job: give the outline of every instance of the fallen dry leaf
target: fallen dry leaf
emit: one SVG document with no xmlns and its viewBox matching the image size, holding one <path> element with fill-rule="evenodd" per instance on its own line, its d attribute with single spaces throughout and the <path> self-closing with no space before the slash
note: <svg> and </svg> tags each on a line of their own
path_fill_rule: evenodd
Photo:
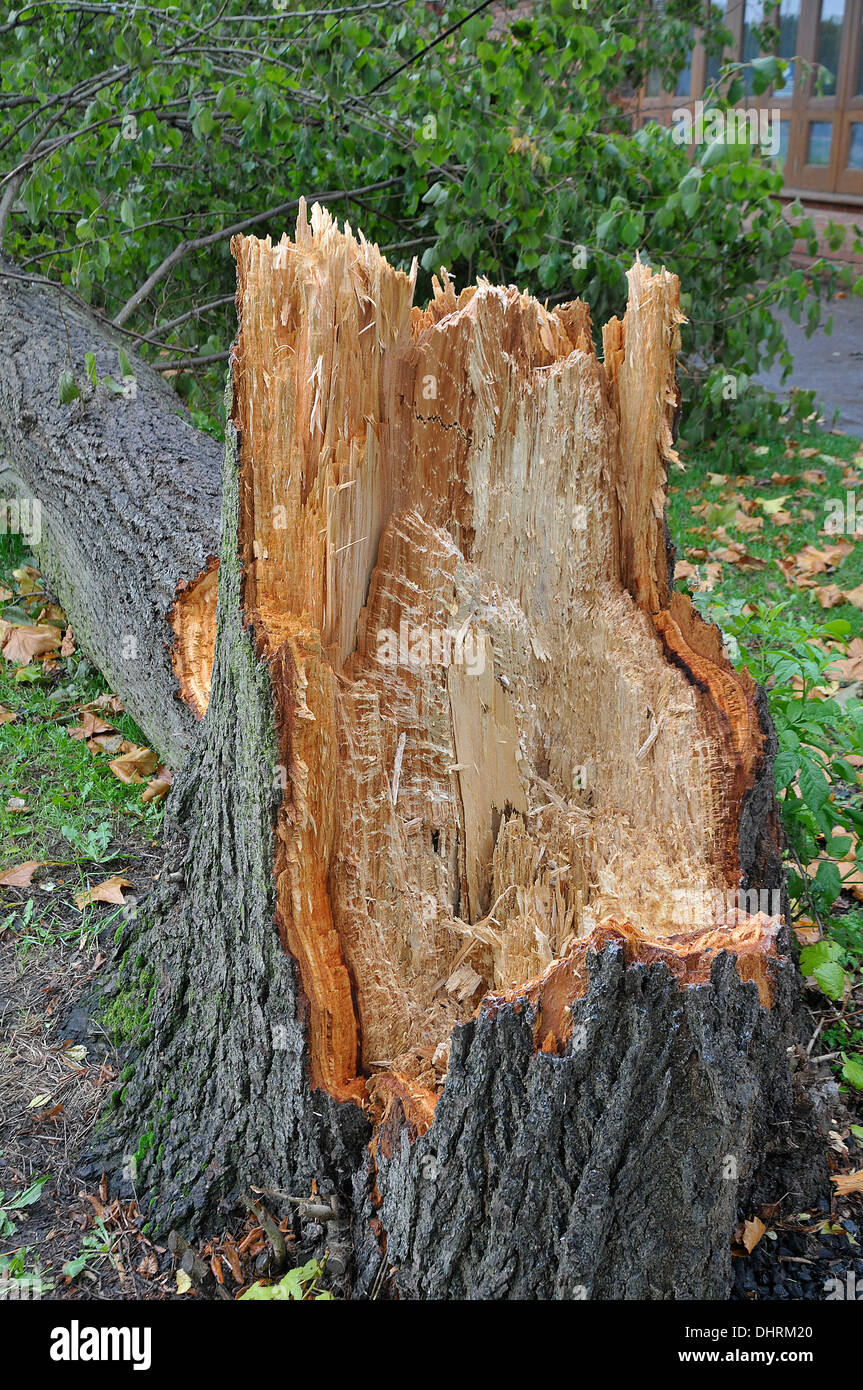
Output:
<svg viewBox="0 0 863 1390">
<path fill-rule="evenodd" d="M 13 627 L 6 637 L 2 649 L 2 655 L 8 661 L 20 667 L 29 665 L 34 656 L 39 656 L 58 649 L 60 642 L 59 630 L 49 625 L 42 626 L 37 625 L 33 627 Z"/>
<path fill-rule="evenodd" d="M 100 902 L 123 906 L 124 901 L 122 891 L 122 887 L 130 887 L 129 881 L 121 876 L 115 876 L 88 889 L 80 891 L 74 895 L 74 900 L 79 910 L 92 903 Z"/>
<path fill-rule="evenodd" d="M 17 718 L 17 713 L 0 704 L 0 724 L 13 721 Z"/>
<path fill-rule="evenodd" d="M 844 1196 L 863 1192 L 863 1168 L 844 1174 L 831 1175 L 830 1180 L 836 1187 L 836 1196 Z"/>
<path fill-rule="evenodd" d="M 755 1217 L 750 1220 L 744 1221 L 743 1226 L 742 1241 L 748 1253 L 751 1253 L 760 1241 L 765 1233 L 766 1227 L 759 1217 Z"/>
<path fill-rule="evenodd" d="M 75 740 L 90 740 L 97 734 L 113 732 L 115 727 L 89 711 L 81 710 L 81 722 L 68 730 L 69 737 Z"/>
<path fill-rule="evenodd" d="M 814 597 L 823 609 L 829 609 L 845 602 L 846 596 L 836 584 L 828 584 L 821 586 L 816 586 L 813 590 Z"/>
<path fill-rule="evenodd" d="M 150 775 L 156 770 L 158 763 L 158 758 L 156 753 L 148 748 L 131 745 L 131 749 L 107 764 L 116 777 L 123 782 L 128 784 L 141 782 L 145 777 Z"/>
<path fill-rule="evenodd" d="M 28 806 L 23 798 L 15 797 L 11 797 L 6 804 L 6 811 L 9 813 L 23 813 L 28 810 Z"/>
<path fill-rule="evenodd" d="M 832 661 L 827 673 L 828 678 L 846 681 L 854 681 L 863 680 L 863 639 L 855 636 L 848 644 L 847 656 L 839 657 Z"/>
<path fill-rule="evenodd" d="M 844 592 L 843 596 L 845 600 L 849 602 L 862 611 L 863 611 L 863 583 L 862 583 L 852 590 Z"/>
<path fill-rule="evenodd" d="M 146 802 L 157 801 L 166 796 L 172 783 L 172 774 L 169 769 L 161 764 L 157 770 L 157 774 L 144 789 L 141 795 L 141 801 Z"/>
<path fill-rule="evenodd" d="M 8 870 L 0 876 L 0 886 L 31 887 L 33 875 L 36 869 L 40 867 L 40 861 L 27 861 Z"/>
<path fill-rule="evenodd" d="M 61 657 L 67 657 L 73 655 L 76 649 L 73 630 L 71 626 L 67 626 L 66 630 L 61 643 L 60 652 Z"/>
<path fill-rule="evenodd" d="M 81 706 L 81 710 L 108 710 L 114 713 L 122 713 L 124 709 L 123 703 L 117 695 L 109 693 L 103 693 Z"/>
</svg>

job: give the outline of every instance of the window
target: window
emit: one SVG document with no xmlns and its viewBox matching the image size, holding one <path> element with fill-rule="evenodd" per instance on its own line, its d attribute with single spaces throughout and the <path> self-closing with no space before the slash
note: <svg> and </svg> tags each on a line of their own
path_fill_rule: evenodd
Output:
<svg viewBox="0 0 863 1390">
<path fill-rule="evenodd" d="M 863 170 L 863 122 L 853 122 L 850 127 L 850 135 L 849 148 L 846 167 L 850 169 L 858 169 Z"/>
<path fill-rule="evenodd" d="M 824 166 L 829 165 L 832 130 L 832 122 L 809 122 L 807 154 L 806 163 L 812 165 Z"/>
<path fill-rule="evenodd" d="M 798 25 L 800 14 L 800 0 L 781 0 L 779 8 L 779 38 L 778 57 L 790 61 L 784 84 L 774 86 L 774 95 L 791 97 L 793 93 L 795 73 L 795 60 L 798 43 Z"/>
<path fill-rule="evenodd" d="M 827 71 L 821 74 L 822 81 L 820 86 L 816 83 L 814 95 L 828 95 L 835 94 L 839 63 L 841 34 L 844 18 L 845 0 L 822 0 L 817 39 L 817 63 Z"/>
</svg>

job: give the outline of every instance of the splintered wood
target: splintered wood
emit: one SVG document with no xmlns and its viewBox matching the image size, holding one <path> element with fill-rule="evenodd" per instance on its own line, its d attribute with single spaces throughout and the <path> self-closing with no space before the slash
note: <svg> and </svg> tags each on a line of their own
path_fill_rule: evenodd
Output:
<svg viewBox="0 0 863 1390">
<path fill-rule="evenodd" d="M 235 237 L 240 327 L 234 362 L 234 422 L 239 434 L 245 611 L 272 679 L 286 790 L 276 829 L 277 920 L 284 946 L 298 961 L 308 1008 L 312 1081 L 341 1097 L 381 1093 L 382 1075 L 434 1091 L 446 1070 L 449 1035 L 486 995 L 543 980 L 568 978 L 575 998 L 587 943 L 616 930 L 633 959 L 678 959 L 682 981 L 704 978 L 692 964 L 694 933 L 715 933 L 695 951 L 705 963 L 719 940 L 745 958 L 771 951 L 776 923 L 704 910 L 738 886 L 737 822 L 763 753 L 751 678 L 730 668 L 718 637 L 670 587 L 664 528 L 665 479 L 677 403 L 674 366 L 680 320 L 677 278 L 634 265 L 626 319 L 605 327 L 605 364 L 594 355 L 587 306 L 577 302 L 550 313 L 528 295 L 482 282 L 457 295 L 446 277 L 426 311 L 413 307 L 414 277 L 392 269 L 376 249 L 317 207 L 301 210 L 294 241 Z"/>
</svg>

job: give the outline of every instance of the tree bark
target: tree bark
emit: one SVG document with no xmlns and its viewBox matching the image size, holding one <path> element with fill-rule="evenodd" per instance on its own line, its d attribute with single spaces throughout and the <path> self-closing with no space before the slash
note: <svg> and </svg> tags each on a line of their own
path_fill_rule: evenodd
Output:
<svg viewBox="0 0 863 1390">
<path fill-rule="evenodd" d="M 0 329 L 4 345 L 0 375 L 0 498 L 22 501 L 42 570 L 70 619 L 80 647 L 107 678 L 154 747 L 175 769 L 184 761 L 208 696 L 209 661 L 215 630 L 215 582 L 221 478 L 221 445 L 191 425 L 178 397 L 154 370 L 130 352 L 135 374 L 122 395 L 91 384 L 84 367 L 86 353 L 93 352 L 100 384 L 107 375 L 122 384 L 117 350 L 130 340 L 99 322 L 85 308 L 51 288 L 26 280 L 5 262 L 0 275 Z M 58 388 L 63 369 L 73 371 L 82 395 L 67 405 L 60 402 Z"/>
<path fill-rule="evenodd" d="M 235 238 L 240 316 L 225 459 L 216 646 L 208 717 L 167 805 L 167 874 L 128 934 L 108 1020 L 134 1041 L 135 1070 L 106 1126 L 98 1159 L 132 1181 L 156 1228 L 193 1228 L 249 1194 L 337 1197 L 343 1222 L 327 1239 L 347 1244 L 345 1292 L 428 1298 L 725 1298 L 730 1284 L 730 1235 L 739 1213 L 771 1180 L 800 1191 L 801 1120 L 788 1071 L 796 982 L 781 915 L 782 877 L 771 767 L 776 743 L 762 691 L 725 659 L 720 638 L 672 588 L 664 499 L 677 399 L 673 365 L 681 320 L 676 277 L 633 266 L 626 320 L 605 326 L 603 364 L 593 352 L 587 307 L 576 302 L 552 313 L 512 288 L 440 286 L 425 312 L 412 307 L 413 281 L 316 207 L 309 227 L 302 207 L 295 242 Z"/>
</svg>

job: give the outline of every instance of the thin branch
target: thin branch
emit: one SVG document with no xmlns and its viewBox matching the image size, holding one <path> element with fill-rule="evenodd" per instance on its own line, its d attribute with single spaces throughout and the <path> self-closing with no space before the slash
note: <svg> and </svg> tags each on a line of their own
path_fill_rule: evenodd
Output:
<svg viewBox="0 0 863 1390">
<path fill-rule="evenodd" d="M 226 240 L 250 227 L 297 209 L 301 201 L 299 197 L 239 221 L 218 232 L 178 244 L 126 302 L 112 321 L 116 327 L 121 327 L 136 310 L 155 286 L 188 254 Z M 325 202 L 381 190 L 393 186 L 401 181 L 399 176 L 347 191 L 338 190 L 310 195 L 308 202 Z"/>
</svg>

